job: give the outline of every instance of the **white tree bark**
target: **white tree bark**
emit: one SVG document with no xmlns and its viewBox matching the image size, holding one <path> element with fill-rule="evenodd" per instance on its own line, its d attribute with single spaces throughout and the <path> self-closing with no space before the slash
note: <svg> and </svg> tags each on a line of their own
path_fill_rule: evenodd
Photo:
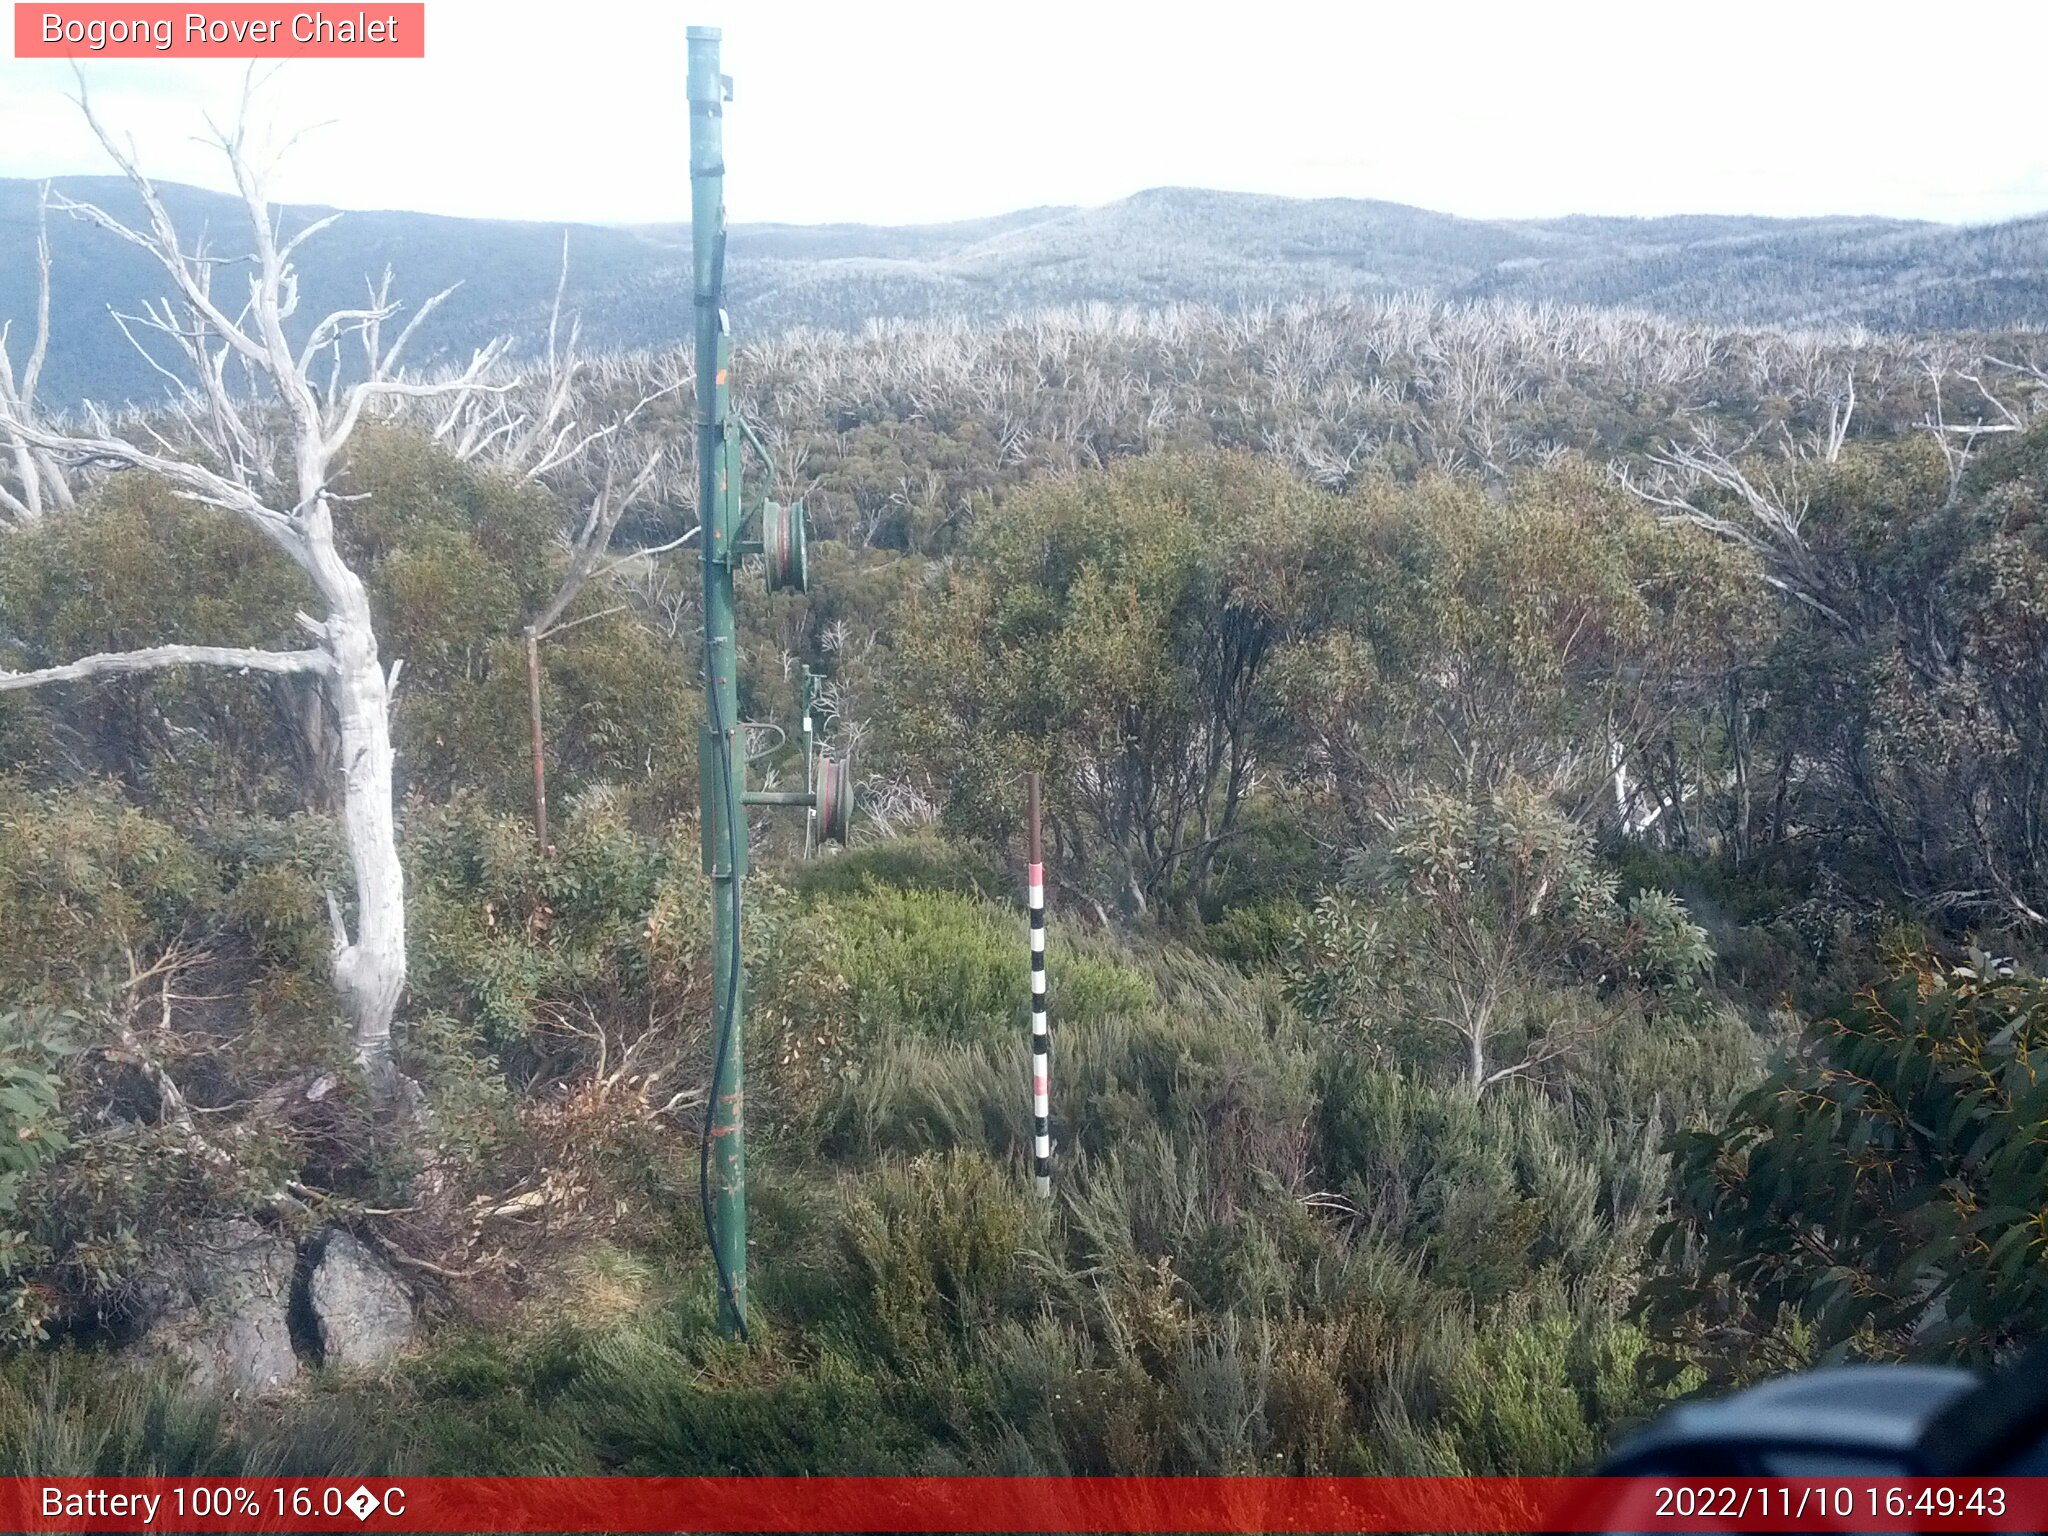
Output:
<svg viewBox="0 0 2048 1536">
<path fill-rule="evenodd" d="M 15 434 L 0 432 L 0 444 L 5 446 L 13 470 L 12 480 L 0 472 L 0 511 L 20 525 L 39 521 L 47 510 L 70 508 L 73 499 L 67 478 L 52 457 Z M 47 215 L 47 187 L 40 206 L 37 245 L 38 290 L 35 332 L 18 375 L 8 352 L 8 328 L 0 325 L 0 416 L 27 416 L 33 409 L 40 374 L 49 345 L 51 251 L 41 220 Z"/>
<path fill-rule="evenodd" d="M 309 673 L 324 674 L 332 670 L 332 659 L 325 650 L 282 652 L 247 648 L 170 645 L 123 652 L 93 654 L 74 662 L 28 672 L 0 671 L 0 692 L 16 691 L 58 682 L 82 680 L 105 675 L 146 672 L 195 665 L 280 674 Z"/>
<path fill-rule="evenodd" d="M 335 667 L 329 691 L 338 718 L 343 785 L 342 810 L 357 895 L 356 933 L 352 942 L 337 903 L 331 897 L 333 981 L 342 1004 L 353 1025 L 358 1057 L 373 1075 L 390 1073 L 390 1031 L 406 976 L 404 878 L 395 840 L 393 781 L 394 752 L 389 729 L 390 682 L 381 665 L 366 593 L 355 573 L 333 555 L 331 541 L 320 564 L 328 570 L 322 592 L 329 597 L 328 646 Z"/>
</svg>

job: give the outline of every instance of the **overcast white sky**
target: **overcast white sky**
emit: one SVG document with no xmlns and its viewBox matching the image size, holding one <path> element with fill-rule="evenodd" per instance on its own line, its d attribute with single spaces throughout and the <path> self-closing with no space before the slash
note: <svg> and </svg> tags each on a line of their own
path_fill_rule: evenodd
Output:
<svg viewBox="0 0 2048 1536">
<path fill-rule="evenodd" d="M 1580 0 L 1234 0 L 1017 0 L 429 0 L 426 60 L 289 64 L 268 95 L 282 125 L 329 124 L 296 146 L 272 181 L 278 199 L 542 220 L 667 221 L 687 216 L 684 29 L 719 24 L 738 94 L 727 115 L 728 203 L 734 220 L 924 222 L 1054 203 L 1099 204 L 1153 185 L 1182 184 L 1307 196 L 1379 197 L 1472 216 L 1699 213 L 1869 213 L 1971 222 L 2048 211 L 2048 0 L 1982 0 L 1965 10 L 1932 0 L 1637 0 L 1623 5 Z M 140 142 L 147 168 L 162 178 L 218 185 L 216 165 L 190 140 L 207 112 L 232 111 L 243 64 L 153 60 L 86 65 L 97 107 Z M 0 57 L 0 175 L 36 176 L 106 170 L 68 101 L 69 65 Z"/>
</svg>

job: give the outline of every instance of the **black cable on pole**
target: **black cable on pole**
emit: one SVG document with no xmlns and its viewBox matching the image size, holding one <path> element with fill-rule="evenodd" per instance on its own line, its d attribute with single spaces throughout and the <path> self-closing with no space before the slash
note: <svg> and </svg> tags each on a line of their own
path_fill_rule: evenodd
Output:
<svg viewBox="0 0 2048 1536">
<path fill-rule="evenodd" d="M 741 1342 L 748 1340 L 748 1327 L 732 1275 L 727 1269 L 720 1253 L 709 1176 L 712 1130 L 718 1098 L 724 1084 L 731 1027 L 736 1011 L 740 977 L 741 953 L 740 935 L 741 901 L 739 866 L 739 833 L 735 817 L 727 814 L 728 865 L 731 872 L 731 939 L 727 985 L 714 1018 L 716 1045 L 710 1087 L 700 1135 L 700 1206 L 721 1294 L 735 1317 Z M 733 765 L 731 744 L 722 719 L 713 718 L 713 735 L 718 744 L 721 786 L 726 805 L 730 808 Z M 717 716 L 716 690 L 708 690 Z M 711 665 L 707 636 L 706 664 Z"/>
<path fill-rule="evenodd" d="M 702 1123 L 699 1166 L 700 1204 L 721 1296 L 733 1314 L 742 1343 L 748 1339 L 748 1327 L 734 1279 L 721 1256 L 709 1175 L 713 1124 L 727 1069 L 728 1047 L 736 1017 L 742 958 L 741 946 L 740 829 L 733 811 L 737 797 L 732 794 L 734 763 L 727 723 L 721 718 L 717 688 L 707 688 L 713 738 L 717 744 L 722 802 L 726 808 L 727 855 L 730 874 L 731 933 L 727 985 L 713 1018 L 716 1042 L 709 1092 Z M 710 299 L 714 307 L 722 308 L 725 232 L 722 207 L 715 245 Z M 707 614 L 704 659 L 707 678 L 715 676 Z M 699 396 L 715 401 L 716 382 L 698 379 Z M 700 508 L 700 526 L 709 528 L 716 514 L 711 508 Z M 711 538 L 701 535 L 708 554 Z"/>
</svg>

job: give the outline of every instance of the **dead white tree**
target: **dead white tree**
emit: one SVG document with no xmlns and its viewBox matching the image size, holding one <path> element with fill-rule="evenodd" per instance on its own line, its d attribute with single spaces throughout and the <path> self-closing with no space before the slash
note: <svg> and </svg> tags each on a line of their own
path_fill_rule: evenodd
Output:
<svg viewBox="0 0 2048 1536">
<path fill-rule="evenodd" d="M 1743 459 L 1719 447 L 1710 433 L 1700 429 L 1690 444 L 1672 443 L 1649 457 L 1650 474 L 1642 479 L 1624 463 L 1611 464 L 1610 472 L 1620 485 L 1669 520 L 1692 524 L 1755 554 L 1765 582 L 1847 631 L 1850 619 L 1827 599 L 1828 587 L 1822 565 L 1805 536 L 1804 524 L 1811 500 L 1796 455 L 1773 461 Z"/>
<path fill-rule="evenodd" d="M 351 935 L 341 901 L 329 891 L 332 979 L 360 1060 L 381 1096 L 400 1084 L 391 1059 L 391 1025 L 406 978 L 405 889 L 395 838 L 390 703 L 400 663 L 383 664 L 365 584 L 338 549 L 335 532 L 336 463 L 367 410 L 389 400 L 475 393 L 502 347 L 488 346 L 459 375 L 426 382 L 400 374 L 405 349 L 451 289 L 426 300 L 388 343 L 384 328 L 398 313 L 387 274 L 362 307 L 337 311 L 311 325 L 296 345 L 287 333 L 301 297 L 293 258 L 301 246 L 339 216 L 324 217 L 285 240 L 245 143 L 251 112 L 247 95 L 232 133 L 214 132 L 243 200 L 253 241 L 244 295 L 229 299 L 216 281 L 227 261 L 183 241 L 159 192 L 94 114 L 81 91 L 79 102 L 89 124 L 140 200 L 145 219 L 134 226 L 96 205 L 59 197 L 55 206 L 146 252 L 171 280 L 171 296 L 117 323 L 174 388 L 167 418 L 120 434 L 103 411 L 88 411 L 88 432 L 59 431 L 41 423 L 12 396 L 0 400 L 0 434 L 69 466 L 142 471 L 170 484 L 188 501 L 225 510 L 259 530 L 307 576 L 324 612 L 298 619 L 314 644 L 300 651 L 173 645 L 102 655 L 32 671 L 0 673 L 0 691 L 115 674 L 196 665 L 317 677 L 337 722 L 345 838 L 355 880 L 355 927 Z M 351 368 L 343 355 L 345 341 L 361 351 Z"/>
<path fill-rule="evenodd" d="M 1811 452 L 1824 463 L 1833 464 L 1839 462 L 1845 446 L 1857 403 L 1855 367 L 1852 363 L 1843 370 L 1839 383 L 1832 373 L 1815 393 L 1815 398 L 1828 408 L 1828 423 L 1823 433 L 1817 434 L 1811 446 Z"/>
<path fill-rule="evenodd" d="M 67 475 L 49 453 L 34 446 L 17 433 L 0 431 L 0 449 L 5 449 L 5 464 L 0 466 L 0 511 L 17 524 L 38 522 L 49 508 L 67 509 L 74 503 Z M 17 375 L 8 350 L 9 326 L 0 324 L 0 414 L 10 419 L 31 417 L 35 411 L 36 392 L 49 345 L 51 260 L 46 225 L 49 190 L 45 186 L 39 207 L 36 252 L 38 286 L 34 336 Z"/>
<path fill-rule="evenodd" d="M 1932 407 L 1919 425 L 1933 435 L 1947 463 L 1951 497 L 1957 492 L 1980 437 L 2025 432 L 2042 408 L 2042 385 L 2048 385 L 2048 372 L 2028 363 L 2012 363 L 1986 356 L 1967 364 L 1952 355 L 1928 357 L 1922 365 L 1931 387 Z M 1943 391 L 1944 379 L 1951 375 L 1972 387 L 1978 397 L 1966 419 L 1952 422 L 1948 418 Z M 2017 387 L 2017 403 L 1994 392 L 1985 381 L 1995 371 L 2005 385 Z"/>
</svg>

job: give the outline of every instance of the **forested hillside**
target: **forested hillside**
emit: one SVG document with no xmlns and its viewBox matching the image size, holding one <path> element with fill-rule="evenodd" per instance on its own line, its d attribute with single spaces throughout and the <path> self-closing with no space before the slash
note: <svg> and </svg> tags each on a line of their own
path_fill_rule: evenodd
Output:
<svg viewBox="0 0 2048 1536">
<path fill-rule="evenodd" d="M 872 320 L 961 318 L 983 324 L 1051 306 L 1208 304 L 1229 308 L 1293 300 L 1421 294 L 1452 301 L 1493 300 L 1609 306 L 1727 325 L 1981 331 L 2048 324 L 2048 223 L 2039 217 L 1970 228 L 1879 218 L 1772 219 L 1723 217 L 1482 221 L 1368 200 L 1302 200 L 1162 187 L 1102 207 L 1034 209 L 990 219 L 923 227 L 737 225 L 730 234 L 732 310 L 743 334 L 759 336 L 800 328 L 859 330 Z M 392 266 L 421 294 L 462 283 L 420 341 L 419 357 L 455 361 L 502 333 L 539 345 L 567 239 L 572 290 L 591 343 L 602 348 L 662 346 L 686 334 L 690 309 L 688 228 L 562 226 L 352 211 L 301 254 L 307 307 L 323 311 L 360 300 L 364 279 Z M 105 320 L 108 306 L 130 311 L 157 292 L 147 258 L 63 217 L 55 221 L 57 348 L 49 363 L 46 398 L 57 403 L 161 398 L 164 383 Z M 0 179 L 0 319 L 25 324 L 33 311 L 38 184 Z M 165 203 L 184 228 L 235 229 L 242 214 L 234 197 L 167 185 Z M 71 178 L 58 191 L 131 215 L 132 195 L 119 178 Z M 288 231 L 331 210 L 281 210 Z"/>
<path fill-rule="evenodd" d="M 712 971 L 698 820 L 701 626 L 687 356 L 607 349 L 597 307 L 463 373 L 402 371 L 395 314 L 352 325 L 362 373 L 322 372 L 312 280 L 284 345 L 209 315 L 270 394 L 195 384 L 178 410 L 60 429 L 23 398 L 18 332 L 0 418 L 0 1468 L 10 1472 L 1569 1472 L 1674 1397 L 1834 1357 L 2003 1360 L 2048 1323 L 2048 1248 L 2040 1241 L 2048 846 L 2048 347 L 2039 336 L 1737 329 L 1588 307 L 1404 296 L 1063 311 L 739 336 L 738 403 L 814 523 L 807 594 L 740 581 L 742 715 L 789 722 L 805 663 L 824 670 L 823 733 L 858 766 L 854 846 L 805 858 L 800 820 L 762 810 L 746 892 L 752 1335 L 721 1336 L 699 1202 Z M 1021 825 L 1027 771 L 1046 782 L 1057 1176 L 1048 1201 L 1030 1183 Z M 1487 264 L 1641 235 L 1570 223 L 1487 227 Z M 1086 217 L 1056 212 L 957 237 L 1035 264 Z M 1822 251 L 1992 237 L 1844 225 L 1807 232 Z M 750 731 L 755 783 L 802 775 L 791 745 Z M 258 256 L 257 309 L 288 291 L 276 250 Z M 1426 252 L 1432 215 L 1369 211 Z M 731 253 L 764 314 L 773 260 Z M 1724 248 L 1766 250 L 1784 231 L 1722 229 Z M 554 234 L 522 257 L 552 281 Z"/>
</svg>

